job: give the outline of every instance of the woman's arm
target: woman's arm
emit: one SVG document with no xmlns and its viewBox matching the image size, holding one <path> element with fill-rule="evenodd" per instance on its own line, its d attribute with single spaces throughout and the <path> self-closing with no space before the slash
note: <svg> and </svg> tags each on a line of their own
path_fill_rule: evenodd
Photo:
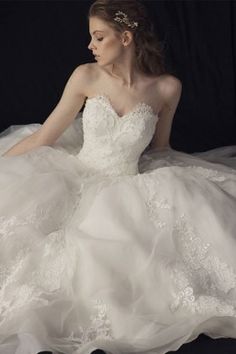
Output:
<svg viewBox="0 0 236 354">
<path fill-rule="evenodd" d="M 175 113 L 181 96 L 182 90 L 182 84 L 180 80 L 172 75 L 168 75 L 159 85 L 158 90 L 159 94 L 163 97 L 163 106 L 159 115 L 159 119 L 156 126 L 156 130 L 154 134 L 153 138 L 150 144 L 151 149 L 155 149 L 157 148 L 160 150 L 168 148 L 171 148 L 170 143 L 170 137 L 172 124 Z"/>
<path fill-rule="evenodd" d="M 38 134 L 38 130 L 30 135 L 24 138 L 20 141 L 14 145 L 1 156 L 12 156 L 21 154 L 33 149 L 34 148 L 39 146 L 39 144 L 37 142 Z"/>
<path fill-rule="evenodd" d="M 39 130 L 26 137 L 16 144 L 3 154 L 3 156 L 10 156 L 22 154 L 33 149 L 43 145 L 52 145 L 57 139 L 73 121 L 83 105 L 84 101 L 86 97 L 84 93 L 85 91 L 85 85 L 88 85 L 89 79 L 88 80 L 89 69 L 88 64 L 84 64 L 77 67 L 73 72 L 67 82 L 60 100 L 54 109 L 39 129 Z"/>
</svg>

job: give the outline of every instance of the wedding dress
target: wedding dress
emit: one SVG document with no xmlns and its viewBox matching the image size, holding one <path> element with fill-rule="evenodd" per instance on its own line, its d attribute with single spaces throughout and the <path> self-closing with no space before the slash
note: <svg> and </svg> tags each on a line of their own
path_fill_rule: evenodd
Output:
<svg viewBox="0 0 236 354">
<path fill-rule="evenodd" d="M 236 337 L 236 146 L 223 147 L 202 153 L 188 154 L 170 149 L 145 151 L 154 133 L 156 124 L 159 118 L 148 104 L 140 102 L 129 112 L 121 117 L 115 111 L 106 95 L 99 94 L 86 100 L 84 110 L 61 136 L 53 146 L 42 146 L 19 156 L 1 156 L 0 161 L 0 354 L 33 354 L 45 350 L 68 354 L 88 354 L 97 348 L 113 354 L 162 354 L 177 349 L 184 343 L 194 340 L 201 332 L 213 338 L 224 337 Z M 15 143 L 38 129 L 41 124 L 30 124 L 18 126 L 11 126 L 0 135 L 0 151 L 1 155 Z"/>
</svg>

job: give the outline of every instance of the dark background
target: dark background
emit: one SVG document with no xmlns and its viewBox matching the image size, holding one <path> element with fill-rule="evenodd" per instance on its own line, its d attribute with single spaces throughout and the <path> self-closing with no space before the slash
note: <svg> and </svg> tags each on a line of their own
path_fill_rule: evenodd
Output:
<svg viewBox="0 0 236 354">
<path fill-rule="evenodd" d="M 236 88 L 236 24 L 236 1 L 144 1 L 155 22 L 156 29 L 163 46 L 168 70 L 182 81 L 183 87 L 182 96 L 175 115 L 171 138 L 172 148 L 188 152 L 204 151 L 216 147 L 236 144 L 236 108 L 235 104 Z M 0 132 L 11 125 L 34 123 L 43 123 L 60 99 L 65 84 L 75 67 L 83 63 L 95 61 L 87 47 L 90 39 L 87 18 L 88 8 L 93 1 L 20 1 L 0 2 L 0 66 L 1 70 L 0 91 Z"/>
<path fill-rule="evenodd" d="M 221 146 L 236 144 L 236 106 L 235 102 L 236 90 L 236 1 L 145 1 L 154 20 L 159 37 L 164 47 L 167 66 L 171 72 L 182 81 L 183 87 L 182 96 L 175 115 L 171 138 L 171 144 L 173 148 L 187 152 L 202 151 Z M 12 125 L 36 123 L 43 123 L 60 99 L 65 84 L 75 67 L 86 62 L 92 62 L 93 58 L 87 48 L 90 39 L 88 30 L 87 15 L 91 1 L 16 1 L 8 2 L 0 1 L 0 68 L 1 72 L 0 87 L 0 132 Z M 183 354 L 236 354 L 236 340 L 228 339 L 213 340 L 201 334 L 196 340 L 181 347 L 177 352 Z"/>
</svg>

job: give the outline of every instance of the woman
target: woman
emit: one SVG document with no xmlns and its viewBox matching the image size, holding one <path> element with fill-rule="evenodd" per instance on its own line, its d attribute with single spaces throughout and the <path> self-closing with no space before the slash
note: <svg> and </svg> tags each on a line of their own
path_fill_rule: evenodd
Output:
<svg viewBox="0 0 236 354">
<path fill-rule="evenodd" d="M 0 210 L 1 243 L 0 252 L 1 267 L 0 314 L 0 354 L 33 354 L 45 350 L 69 354 L 88 354 L 98 347 L 111 354 L 129 353 L 162 354 L 179 348 L 182 344 L 194 340 L 201 332 L 213 337 L 236 337 L 236 222 L 235 218 L 236 196 L 235 156 L 229 157 L 236 151 L 236 147 L 221 148 L 201 154 L 190 155 L 172 150 L 169 141 L 172 121 L 181 95 L 181 83 L 179 79 L 165 72 L 158 46 L 145 7 L 135 0 L 98 0 L 93 3 L 89 12 L 90 49 L 96 57 L 96 63 L 89 63 L 76 68 L 69 79 L 59 103 L 42 126 L 30 125 L 6 131 L 1 135 L 0 184 L 1 191 Z M 83 115 L 78 114 L 86 99 Z"/>
</svg>

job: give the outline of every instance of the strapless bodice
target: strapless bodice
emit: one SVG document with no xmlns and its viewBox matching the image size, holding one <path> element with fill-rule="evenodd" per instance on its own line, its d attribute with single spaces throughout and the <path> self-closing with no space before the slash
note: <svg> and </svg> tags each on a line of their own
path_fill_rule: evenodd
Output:
<svg viewBox="0 0 236 354">
<path fill-rule="evenodd" d="M 82 148 L 77 156 L 79 160 L 87 169 L 93 173 L 101 173 L 107 175 L 138 174 L 138 163 L 140 156 L 151 140 L 155 131 L 156 124 L 158 120 L 158 114 L 155 114 L 152 107 L 146 103 L 140 102 L 129 112 L 121 117 L 114 110 L 109 99 L 106 95 L 97 95 L 87 99 L 85 105 L 82 117 L 83 133 L 84 138 Z"/>
</svg>

